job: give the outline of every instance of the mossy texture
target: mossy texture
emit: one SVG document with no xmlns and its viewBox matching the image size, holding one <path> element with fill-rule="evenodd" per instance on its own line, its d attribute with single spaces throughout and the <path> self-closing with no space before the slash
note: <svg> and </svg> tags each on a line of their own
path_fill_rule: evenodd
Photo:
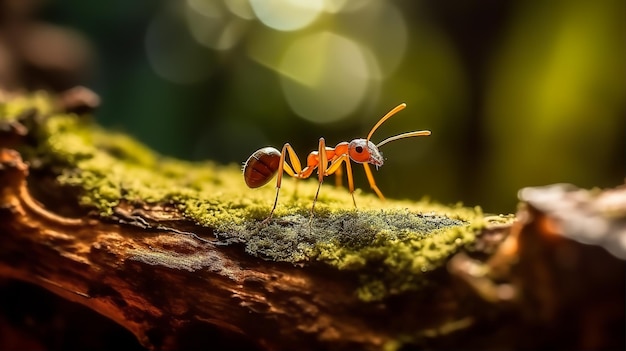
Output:
<svg viewBox="0 0 626 351">
<path fill-rule="evenodd" d="M 276 191 L 271 184 L 258 189 L 248 189 L 243 180 L 240 165 L 217 165 L 211 162 L 193 163 L 160 156 L 126 135 L 101 129 L 89 117 L 56 112 L 52 99 L 41 93 L 32 96 L 0 101 L 0 122 L 19 118 L 26 109 L 36 108 L 42 116 L 31 130 L 36 142 L 22 151 L 23 156 L 48 169 L 57 170 L 58 184 L 79 189 L 81 206 L 94 210 L 99 216 L 106 217 L 113 215 L 115 207 L 122 201 L 130 203 L 167 205 L 175 208 L 199 225 L 212 228 L 217 238 L 225 244 L 242 245 L 248 253 L 265 259 L 301 264 L 319 260 L 339 270 L 358 272 L 362 283 L 357 295 L 365 301 L 379 300 L 390 294 L 417 289 L 426 283 L 428 274 L 444 264 L 449 256 L 474 239 L 475 233 L 486 224 L 479 208 L 449 207 L 426 201 L 381 201 L 374 195 L 357 190 L 356 197 L 358 210 L 354 208 L 348 191 L 326 184 L 322 187 L 312 221 L 310 211 L 317 184 L 315 180 L 298 181 L 285 178 L 274 217 L 267 226 L 260 223 L 268 214 Z"/>
</svg>

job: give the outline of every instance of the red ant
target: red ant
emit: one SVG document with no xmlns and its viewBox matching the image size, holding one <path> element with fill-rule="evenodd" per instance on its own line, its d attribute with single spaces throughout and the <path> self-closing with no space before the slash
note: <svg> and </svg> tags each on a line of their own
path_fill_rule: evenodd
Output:
<svg viewBox="0 0 626 351">
<path fill-rule="evenodd" d="M 319 184 L 313 202 L 311 210 L 312 215 L 324 177 L 336 173 L 341 174 L 341 164 L 345 163 L 347 174 L 349 190 L 355 207 L 353 175 L 350 161 L 363 164 L 370 187 L 374 190 L 381 200 L 385 199 L 376 184 L 369 163 L 377 167 L 383 166 L 384 160 L 378 148 L 389 142 L 405 138 L 420 136 L 427 136 L 432 133 L 427 130 L 409 132 L 390 137 L 376 145 L 369 140 L 376 129 L 392 116 L 406 107 L 404 102 L 390 111 L 377 122 L 368 134 L 367 139 L 355 139 L 350 142 L 342 142 L 333 147 L 326 147 L 324 138 L 320 137 L 318 149 L 308 154 L 306 167 L 302 168 L 300 161 L 294 150 L 288 142 L 284 145 L 281 152 L 272 147 L 265 147 L 254 152 L 245 163 L 243 170 L 244 179 L 248 187 L 257 188 L 267 184 L 277 172 L 276 195 L 274 203 L 269 215 L 263 222 L 270 220 L 277 205 L 278 197 L 284 172 L 295 178 L 304 179 L 310 177 L 316 168 L 317 170 Z M 291 166 L 285 161 L 288 155 Z"/>
</svg>

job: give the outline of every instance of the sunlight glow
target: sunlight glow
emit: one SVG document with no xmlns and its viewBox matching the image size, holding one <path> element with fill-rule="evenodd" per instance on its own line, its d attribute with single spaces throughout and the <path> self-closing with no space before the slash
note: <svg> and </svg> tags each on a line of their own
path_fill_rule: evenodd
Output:
<svg viewBox="0 0 626 351">
<path fill-rule="evenodd" d="M 292 31 L 301 29 L 311 24 L 321 14 L 324 9 L 324 0 L 250 0 L 252 8 L 257 17 L 262 23 L 271 28 L 282 31 Z"/>
</svg>

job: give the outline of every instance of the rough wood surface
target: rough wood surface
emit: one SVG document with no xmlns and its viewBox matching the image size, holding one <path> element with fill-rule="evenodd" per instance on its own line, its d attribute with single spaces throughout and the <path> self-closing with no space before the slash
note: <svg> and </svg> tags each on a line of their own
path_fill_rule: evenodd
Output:
<svg viewBox="0 0 626 351">
<path fill-rule="evenodd" d="M 142 228 L 126 224 L 106 223 L 93 219 L 66 219 L 47 211 L 30 196 L 26 184 L 27 167 L 15 151 L 5 149 L 0 152 L 2 188 L 2 233 L 0 259 L 0 275 L 25 281 L 44 287 L 65 298 L 85 305 L 108 317 L 133 332 L 146 347 L 174 349 L 190 342 L 179 338 L 189 326 L 207 323 L 234 334 L 240 334 L 260 347 L 270 349 L 379 349 L 402 334 L 436 327 L 448 320 L 465 317 L 449 286 L 445 284 L 423 296 L 410 296 L 383 303 L 363 303 L 355 297 L 356 278 L 320 265 L 303 269 L 292 265 L 264 261 L 246 254 L 240 248 L 215 246 L 210 240 L 199 240 L 180 231 L 188 224 L 181 218 L 160 208 L 149 208 L 125 217 L 133 217 L 145 224 Z"/>
<path fill-rule="evenodd" d="M 4 121 L 0 133 L 0 223 L 0 293 L 10 282 L 19 281 L 48 290 L 66 300 L 85 306 L 130 331 L 144 347 L 152 349 L 183 349 L 198 348 L 283 350 L 290 349 L 379 350 L 439 348 L 462 349 L 623 349 L 625 276 L 626 187 L 594 192 L 561 185 L 521 190 L 521 206 L 515 223 L 485 226 L 475 239 L 441 266 L 428 273 L 429 284 L 417 290 L 400 291 L 373 302 L 364 302 L 355 292 L 362 283 L 357 273 L 312 260 L 294 264 L 264 259 L 246 252 L 242 242 L 226 244 L 208 227 L 192 222 L 175 205 L 120 201 L 108 216 L 97 216 L 76 206 L 76 194 L 58 185 L 43 164 L 33 173 L 16 150 L 19 145 L 34 142 L 23 124 Z M 0 306 L 0 326 L 7 338 L 0 338 L 0 348 L 64 348 L 57 329 L 48 329 L 31 318 L 29 323 L 15 323 L 13 314 L 2 316 L 2 311 L 30 310 L 34 302 L 20 296 L 23 286 Z M 384 276 L 383 260 L 369 262 L 368 272 Z M 88 330 L 95 316 L 87 316 L 82 330 Z M 24 332 L 26 324 L 37 333 Z M 76 346 L 99 345 L 93 341 Z M 71 313 L 60 309 L 57 314 Z"/>
<path fill-rule="evenodd" d="M 26 183 L 27 167 L 15 151 L 3 149 L 0 155 L 2 193 L 1 204 L 0 275 L 28 282 L 45 288 L 66 299 L 80 303 L 110 318 L 135 334 L 144 346 L 160 349 L 175 349 L 201 339 L 201 326 L 205 324 L 244 338 L 252 345 L 264 349 L 380 349 L 402 335 L 413 336 L 409 345 L 438 347 L 497 348 L 516 348 L 557 346 L 591 349 L 623 346 L 624 306 L 624 264 L 601 247 L 584 245 L 560 235 L 552 217 L 529 205 L 520 211 L 520 220 L 502 245 L 497 245 L 508 231 L 507 227 L 488 229 L 477 243 L 476 259 L 462 253 L 450 260 L 449 273 L 441 271 L 439 285 L 424 294 L 409 294 L 377 303 L 363 303 L 354 297 L 355 280 L 350 275 L 313 265 L 304 269 L 293 265 L 265 261 L 249 256 L 236 247 L 221 247 L 185 234 L 190 224 L 161 208 L 146 209 L 127 216 L 141 218 L 143 228 L 134 225 L 102 222 L 94 219 L 66 219 L 48 211 L 30 197 Z M 498 247 L 494 255 L 484 255 Z"/>
</svg>

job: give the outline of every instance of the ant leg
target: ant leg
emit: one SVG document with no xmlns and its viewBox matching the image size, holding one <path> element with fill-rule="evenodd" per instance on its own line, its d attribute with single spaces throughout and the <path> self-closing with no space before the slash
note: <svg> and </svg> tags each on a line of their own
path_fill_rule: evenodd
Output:
<svg viewBox="0 0 626 351">
<path fill-rule="evenodd" d="M 286 143 L 281 151 L 281 155 L 277 172 L 276 194 L 273 206 L 267 218 L 261 222 L 265 225 L 271 219 L 276 208 L 283 176 L 283 172 L 287 172 L 290 176 L 295 176 L 296 174 L 292 168 L 287 164 L 285 159 L 287 154 L 289 154 L 290 161 L 296 170 L 300 171 L 301 166 L 298 158 L 290 144 Z"/>
<path fill-rule="evenodd" d="M 287 154 L 291 163 L 296 174 L 302 173 L 302 169 L 300 161 L 292 146 L 288 143 L 286 143 L 283 148 L 282 153 L 286 153 L 284 152 L 287 151 L 286 155 Z"/>
<path fill-rule="evenodd" d="M 354 184 L 352 170 L 350 160 L 348 156 L 346 156 L 346 158 L 345 162 L 347 174 L 349 189 L 353 202 L 355 209 L 357 208 L 357 207 L 354 195 Z"/>
<path fill-rule="evenodd" d="M 341 172 L 341 166 L 343 162 L 345 162 L 347 174 L 349 191 L 352 197 L 355 208 L 357 208 L 355 199 L 354 194 L 354 188 L 353 175 L 349 156 L 344 155 L 339 158 L 333 161 L 330 165 L 325 175 L 329 175 L 333 173 L 337 174 Z"/>
<path fill-rule="evenodd" d="M 335 180 L 335 185 L 337 188 L 341 188 L 343 186 L 342 183 L 342 168 L 340 167 L 336 170 L 335 175 L 336 175 Z"/>
<path fill-rule="evenodd" d="M 377 186 L 375 182 L 374 178 L 368 163 L 363 163 L 363 164 L 365 171 L 370 187 L 374 190 L 381 200 L 385 200 L 385 198 L 380 190 Z"/>
<path fill-rule="evenodd" d="M 294 174 L 289 173 L 292 177 L 296 178 L 295 186 L 294 191 L 294 196 L 296 196 L 297 192 L 298 183 L 297 179 L 302 178 L 302 167 L 299 159 L 292 146 L 288 143 L 286 143 L 283 149 L 283 152 L 286 151 L 286 158 L 288 155 L 290 161 L 293 168 Z M 289 166 L 286 162 L 284 166 Z M 286 167 L 286 171 L 288 171 L 287 169 Z"/>
<path fill-rule="evenodd" d="M 273 213 L 277 205 L 278 198 L 280 189 L 280 187 L 281 186 L 277 185 L 276 190 L 275 200 L 272 208 L 269 214 L 261 223 L 263 225 L 268 223 L 271 219 L 273 215 Z"/>
<path fill-rule="evenodd" d="M 311 210 L 311 214 L 309 223 L 310 227 L 312 222 L 313 217 L 314 209 L 319 193 L 326 171 L 328 164 L 328 160 L 325 145 L 325 141 L 323 137 L 319 138 L 318 155 L 318 182 L 319 180 L 318 188 L 316 192 Z"/>
</svg>

